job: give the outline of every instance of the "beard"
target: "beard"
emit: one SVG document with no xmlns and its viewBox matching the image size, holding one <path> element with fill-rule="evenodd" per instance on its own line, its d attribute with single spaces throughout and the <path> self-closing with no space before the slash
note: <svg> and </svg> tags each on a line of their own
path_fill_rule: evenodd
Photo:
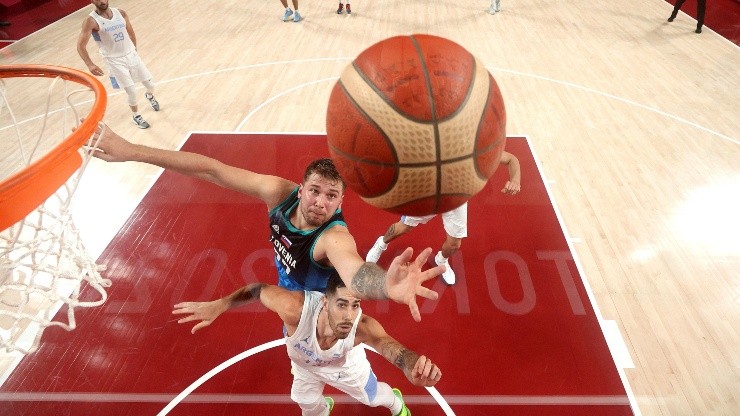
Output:
<svg viewBox="0 0 740 416">
<path fill-rule="evenodd" d="M 311 212 L 309 207 L 304 207 L 301 211 L 303 217 L 307 224 L 313 227 L 317 227 L 321 226 L 324 222 L 325 216 Z"/>
<path fill-rule="evenodd" d="M 340 328 L 340 324 L 335 324 L 333 320 L 330 315 L 328 315 L 329 323 L 336 338 L 341 339 L 346 339 L 349 335 L 351 331 L 352 327 L 352 322 L 346 321 L 342 322 Z"/>
</svg>

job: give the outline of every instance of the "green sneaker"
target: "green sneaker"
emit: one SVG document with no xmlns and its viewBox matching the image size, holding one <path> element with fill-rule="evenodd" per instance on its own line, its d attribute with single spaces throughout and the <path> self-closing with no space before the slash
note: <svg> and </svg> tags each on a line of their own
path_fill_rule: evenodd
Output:
<svg viewBox="0 0 740 416">
<path fill-rule="evenodd" d="M 400 412 L 392 416 L 411 416 L 411 412 L 410 411 L 404 403 L 402 394 L 400 390 L 396 388 L 391 389 L 395 395 L 403 404 L 403 406 Z"/>
<path fill-rule="evenodd" d="M 328 415 L 330 415 L 334 405 L 334 401 L 333 398 L 329 397 L 324 397 L 325 400 L 329 408 L 329 412 Z"/>
</svg>

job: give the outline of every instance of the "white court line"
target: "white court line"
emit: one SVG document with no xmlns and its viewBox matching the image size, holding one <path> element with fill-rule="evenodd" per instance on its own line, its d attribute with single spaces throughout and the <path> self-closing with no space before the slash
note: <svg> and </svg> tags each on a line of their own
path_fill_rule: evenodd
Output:
<svg viewBox="0 0 740 416">
<path fill-rule="evenodd" d="M 165 416 L 175 407 L 193 392 L 197 388 L 214 376 L 223 370 L 240 361 L 253 355 L 277 346 L 285 345 L 285 338 L 272 341 L 250 349 L 235 356 L 217 366 L 199 378 L 179 394 L 159 412 L 157 416 Z M 438 392 L 432 387 L 427 387 L 427 389 L 435 400 L 445 412 L 449 416 L 454 416 L 454 414 L 449 406 Z M 364 344 L 361 344 L 364 348 L 377 353 L 374 349 Z"/>
<path fill-rule="evenodd" d="M 588 87 L 566 81 L 562 81 L 539 75 L 501 68 L 489 68 L 489 70 L 512 74 L 546 81 L 570 87 L 595 94 L 650 111 L 691 126 L 729 141 L 736 144 L 740 144 L 740 140 L 729 137 L 690 121 L 655 108 L 624 98 Z"/>
<path fill-rule="evenodd" d="M 243 126 L 251 117 L 252 115 L 256 113 L 262 108 L 273 101 L 281 97 L 304 87 L 328 81 L 333 81 L 338 79 L 338 77 L 330 77 L 318 80 L 305 83 L 297 85 L 287 90 L 281 92 L 264 101 L 247 114 L 240 124 L 236 127 L 235 131 L 239 131 Z"/>
<path fill-rule="evenodd" d="M 162 416 L 166 415 L 189 394 L 206 381 L 223 370 L 247 357 L 277 346 L 285 345 L 285 339 L 283 338 L 266 343 L 243 352 L 222 363 L 206 373 L 194 382 L 179 394 L 166 406 L 158 414 L 158 416 Z"/>
<path fill-rule="evenodd" d="M 530 395 L 446 395 L 446 402 L 454 405 L 501 406 L 521 405 L 525 406 L 622 406 L 630 404 L 625 396 L 601 395 L 580 396 L 576 395 L 560 396 Z M 55 392 L 51 393 L 29 392 L 0 392 L 0 402 L 49 402 L 112 403 L 166 403 L 172 401 L 172 394 L 154 393 L 108 393 L 86 392 Z M 241 404 L 295 404 L 288 394 L 256 394 L 196 393 L 185 397 L 180 403 Z M 438 403 L 434 397 L 423 395 L 403 395 L 405 404 L 424 405 L 433 405 Z M 334 397 L 335 403 L 357 404 L 356 400 L 346 395 Z"/>
<path fill-rule="evenodd" d="M 740 141 L 731 138 L 684 119 L 627 99 L 569 82 L 561 81 L 538 75 L 500 68 L 492 68 L 496 71 L 538 79 L 593 93 L 650 111 L 689 125 L 740 145 Z M 562 217 L 554 201 L 546 180 L 545 187 L 567 241 L 583 283 L 600 324 L 601 326 L 603 319 L 591 289 L 588 283 L 577 255 L 563 222 Z M 239 70 L 273 65 L 335 60 L 348 60 L 348 58 L 321 58 L 317 59 L 310 59 L 286 61 L 281 61 L 230 68 L 190 75 L 159 82 L 160 85 L 201 76 Z M 332 77 L 307 83 L 282 92 L 268 99 L 250 112 L 239 125 L 238 130 L 254 114 L 268 103 L 297 89 L 336 78 Z M 636 416 L 641 415 L 626 377 L 622 368 L 616 366 Z M 543 171 L 529 138 L 525 136 L 543 180 L 545 179 Z M 181 147 L 190 135 L 186 135 L 180 147 Z M 108 96 L 118 95 L 123 92 L 117 92 Z M 253 350 L 247 350 L 244 354 Z M 604 330 L 602 325 L 602 334 Z"/>
<path fill-rule="evenodd" d="M 559 80 L 539 75 L 509 69 L 494 67 L 485 67 L 490 71 L 507 73 L 515 75 L 537 79 L 574 88 L 583 91 L 589 92 L 659 114 L 681 123 L 686 124 L 736 144 L 740 144 L 740 140 L 732 138 L 690 121 L 663 111 L 608 93 L 566 81 Z M 158 86 L 170 83 L 209 75 L 213 75 L 233 71 L 256 68 L 275 65 L 329 61 L 333 61 L 352 60 L 353 58 L 334 57 L 336 58 L 315 58 L 295 60 L 278 61 L 227 68 L 212 71 L 208 71 L 156 82 Z M 126 91 L 119 91 L 108 95 L 109 98 L 123 93 Z M 38 116 L 19 123 L 20 124 L 40 118 L 42 116 Z M 326 81 L 331 78 L 330 77 L 304 85 Z M 240 129 L 244 121 L 252 115 L 256 109 L 251 112 L 239 126 Z M 278 97 L 274 96 L 268 100 L 268 102 L 273 100 Z M 0 128 L 1 131 L 10 127 Z M 259 108 L 263 107 L 264 103 L 258 107 Z M 139 85 L 138 89 L 144 88 Z"/>
<path fill-rule="evenodd" d="M 553 208 L 570 251 L 584 287 L 588 296 L 603 335 L 606 341 L 608 328 L 605 327 L 604 320 L 597 303 L 596 298 L 590 286 L 579 257 L 574 246 L 574 238 L 570 236 L 560 211 L 556 203 L 554 198 L 544 171 L 533 145 L 528 136 L 525 136 L 538 171 L 543 181 L 548 197 Z M 642 416 L 634 394 L 632 390 L 623 368 L 617 364 L 617 358 L 610 348 L 610 353 L 626 392 L 634 416 Z M 620 362 L 624 362 L 624 357 L 620 357 Z"/>
</svg>

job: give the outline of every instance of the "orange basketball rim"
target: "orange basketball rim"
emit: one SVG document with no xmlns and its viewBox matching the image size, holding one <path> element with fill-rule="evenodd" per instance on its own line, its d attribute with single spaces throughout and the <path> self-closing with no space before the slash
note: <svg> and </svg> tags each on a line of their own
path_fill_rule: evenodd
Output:
<svg viewBox="0 0 740 416">
<path fill-rule="evenodd" d="M 82 158 L 78 151 L 92 136 L 104 114 L 107 102 L 107 94 L 102 84 L 91 75 L 75 69 L 45 65 L 0 65 L 0 78 L 59 78 L 78 83 L 91 89 L 95 95 L 95 101 L 85 120 L 59 144 L 46 154 L 16 173 L 0 182 L 0 232 L 20 221 L 61 187 L 82 164 Z"/>
</svg>

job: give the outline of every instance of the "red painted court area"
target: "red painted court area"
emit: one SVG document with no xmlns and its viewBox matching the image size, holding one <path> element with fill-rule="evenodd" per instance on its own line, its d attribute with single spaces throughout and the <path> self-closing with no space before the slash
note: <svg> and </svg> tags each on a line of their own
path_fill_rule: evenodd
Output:
<svg viewBox="0 0 740 416">
<path fill-rule="evenodd" d="M 79 328 L 70 333 L 52 328 L 44 333 L 40 350 L 25 358 L 0 391 L 6 400 L 0 408 L 1 415 L 154 415 L 199 377 L 228 359 L 248 349 L 282 337 L 279 317 L 254 304 L 223 316 L 209 327 L 191 336 L 190 325 L 178 325 L 170 313 L 173 304 L 186 300 L 211 300 L 253 281 L 277 283 L 265 206 L 257 200 L 170 172 L 165 171 L 99 259 L 113 283 L 107 303 L 99 308 L 78 310 Z M 440 292 L 440 300 L 421 302 L 422 323 L 414 323 L 406 306 L 382 302 L 365 301 L 362 310 L 378 319 L 399 342 L 433 359 L 444 373 L 436 388 L 456 415 L 632 415 L 628 399 L 526 140 L 510 137 L 506 149 L 520 158 L 523 173 L 521 194 L 511 197 L 499 193 L 508 175 L 502 167 L 469 205 L 469 236 L 451 261 L 459 282 L 450 288 L 439 279 L 427 284 Z M 289 399 L 291 376 L 285 347 L 277 347 L 247 358 L 212 377 L 168 414 L 175 415 L 295 415 L 301 412 Z M 182 149 L 206 154 L 237 166 L 300 180 L 308 161 L 328 155 L 324 136 L 200 134 L 191 136 Z M 362 256 L 397 217 L 370 207 L 349 190 L 342 207 Z M 446 414 L 425 389 L 411 386 L 400 371 L 373 353 L 368 353 L 378 379 L 402 389 L 414 416 Z M 444 236 L 441 221 L 437 219 L 394 242 L 379 262 L 386 267 L 395 253 L 407 246 L 439 248 Z M 386 415 L 388 410 L 363 407 L 343 394 L 327 389 L 337 400 L 333 415 Z"/>
</svg>

